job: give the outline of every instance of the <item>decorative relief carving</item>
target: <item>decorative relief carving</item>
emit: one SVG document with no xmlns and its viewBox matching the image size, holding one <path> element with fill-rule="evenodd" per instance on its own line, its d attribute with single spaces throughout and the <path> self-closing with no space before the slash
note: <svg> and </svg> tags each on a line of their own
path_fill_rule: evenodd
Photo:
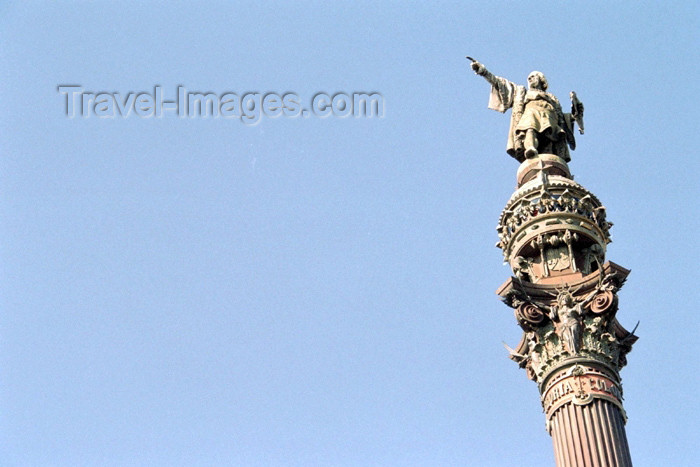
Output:
<svg viewBox="0 0 700 467">
<path fill-rule="evenodd" d="M 608 400 L 620 408 L 624 417 L 624 410 L 622 406 L 622 388 L 616 378 L 600 370 L 590 366 L 576 364 L 557 377 L 552 379 L 542 393 L 541 399 L 547 420 L 562 406 L 568 403 L 579 405 L 587 405 L 597 398 Z"/>
<path fill-rule="evenodd" d="M 631 344 L 638 338 L 622 328 L 615 318 L 617 307 L 617 298 L 616 293 L 623 281 L 614 272 L 603 276 L 601 272 L 597 284 L 589 286 L 587 295 L 580 294 L 582 285 L 576 289 L 567 285 L 561 288 L 549 287 L 557 293 L 549 292 L 551 299 L 532 298 L 524 289 L 514 289 L 506 296 L 504 301 L 515 309 L 516 320 L 523 330 L 523 337 L 516 349 L 509 349 L 511 358 L 527 371 L 529 378 L 539 383 L 562 362 L 572 358 L 583 358 L 598 362 L 616 371 L 626 364 L 625 356 L 631 349 Z"/>
<path fill-rule="evenodd" d="M 595 196 L 580 185 L 567 178 L 557 176 L 543 177 L 527 183 L 514 193 L 501 215 L 497 228 L 499 239 L 497 246 L 502 249 L 507 260 L 511 260 L 518 256 L 526 256 L 520 252 L 524 249 L 536 250 L 548 257 L 539 258 L 541 262 L 556 260 L 567 260 L 573 263 L 573 271 L 582 270 L 586 273 L 592 272 L 597 264 L 595 258 L 601 264 L 604 260 L 604 246 L 611 241 L 609 231 L 612 224 L 606 221 L 605 208 Z M 576 264 L 576 253 L 580 253 L 583 257 L 580 264 Z M 592 248 L 588 252 L 584 252 L 584 248 Z M 583 237 L 589 239 L 583 242 Z"/>
<path fill-rule="evenodd" d="M 599 314 L 603 313 L 607 311 L 612 307 L 616 300 L 616 297 L 611 290 L 604 290 L 596 295 L 593 300 L 590 306 L 591 312 L 595 314 Z"/>
<path fill-rule="evenodd" d="M 528 328 L 532 325 L 539 325 L 545 320 L 545 313 L 536 306 L 530 303 L 524 303 L 516 308 L 515 315 L 519 323 L 524 329 Z"/>
</svg>

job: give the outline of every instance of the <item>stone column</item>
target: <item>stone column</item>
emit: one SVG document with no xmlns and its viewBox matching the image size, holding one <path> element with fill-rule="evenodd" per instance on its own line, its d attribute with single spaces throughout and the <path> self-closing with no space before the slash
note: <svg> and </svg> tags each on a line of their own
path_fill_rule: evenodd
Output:
<svg viewBox="0 0 700 467">
<path fill-rule="evenodd" d="M 609 229 L 613 225 L 606 220 L 605 208 L 593 194 L 574 181 L 564 160 L 552 154 L 541 154 L 522 163 L 518 172 L 518 187 L 501 214 L 498 227 L 499 246 L 515 274 L 496 291 L 508 306 L 514 308 L 516 319 L 524 332 L 521 340 L 509 357 L 526 370 L 528 377 L 538 384 L 546 421 L 546 429 L 552 437 L 556 462 L 559 467 L 589 466 L 604 467 L 632 466 L 625 430 L 626 416 L 622 403 L 622 388 L 618 372 L 626 363 L 626 357 L 637 337 L 617 321 L 618 292 L 629 273 L 627 269 L 605 260 L 606 247 L 610 240 Z"/>
</svg>

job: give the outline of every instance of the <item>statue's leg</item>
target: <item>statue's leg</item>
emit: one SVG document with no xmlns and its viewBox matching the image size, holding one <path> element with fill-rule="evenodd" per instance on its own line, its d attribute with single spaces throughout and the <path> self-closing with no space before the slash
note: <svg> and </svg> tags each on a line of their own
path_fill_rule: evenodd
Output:
<svg viewBox="0 0 700 467">
<path fill-rule="evenodd" d="M 538 153 L 537 149 L 538 141 L 534 130 L 529 128 L 526 132 L 524 141 L 525 153 L 526 158 L 534 158 Z"/>
</svg>

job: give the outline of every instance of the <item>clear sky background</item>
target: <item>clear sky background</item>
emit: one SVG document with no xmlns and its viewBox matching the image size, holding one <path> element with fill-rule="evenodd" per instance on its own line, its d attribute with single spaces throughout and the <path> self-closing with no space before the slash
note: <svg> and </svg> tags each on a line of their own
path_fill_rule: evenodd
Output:
<svg viewBox="0 0 700 467">
<path fill-rule="evenodd" d="M 514 347 L 521 335 L 512 313 L 493 292 L 511 275 L 496 247 L 496 221 L 515 186 L 516 162 L 504 153 L 509 117 L 487 109 L 489 86 L 470 70 L 465 55 L 475 56 L 495 73 L 523 84 L 532 69 L 542 70 L 563 103 L 574 89 L 585 104 L 586 134 L 580 137 L 570 165 L 577 181 L 601 198 L 614 225 L 607 258 L 633 271 L 620 294 L 619 321 L 640 336 L 622 372 L 629 442 L 635 466 L 691 466 L 698 457 L 698 186 L 698 2 L 295 2 L 113 2 L 45 2 L 9 2 L 0 5 L 0 115 L 0 457 L 3 465 L 110 466 L 140 465 L 383 466 L 545 466 L 554 462 L 536 385 L 507 356 L 503 341 Z M 386 101 L 384 118 L 264 118 L 255 126 L 224 118 L 66 118 L 61 84 L 79 84 L 87 91 L 150 92 L 159 84 L 169 100 L 180 84 L 192 91 L 298 93 L 305 108 L 317 92 L 380 92 Z"/>
</svg>

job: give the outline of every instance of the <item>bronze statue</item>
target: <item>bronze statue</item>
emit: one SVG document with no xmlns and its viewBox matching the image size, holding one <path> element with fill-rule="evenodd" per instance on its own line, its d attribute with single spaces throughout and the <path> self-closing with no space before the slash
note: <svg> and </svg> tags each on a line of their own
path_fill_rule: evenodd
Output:
<svg viewBox="0 0 700 467">
<path fill-rule="evenodd" d="M 570 95 L 572 102 L 572 113 L 564 113 L 558 100 L 554 95 L 547 92 L 548 82 L 544 75 L 538 71 L 531 72 L 527 79 L 528 89 L 489 72 L 484 65 L 470 57 L 466 57 L 472 61 L 471 67 L 476 74 L 484 77 L 492 86 L 488 108 L 504 113 L 507 109 L 512 108 L 512 113 L 507 148 L 507 153 L 520 162 L 533 158 L 540 154 L 555 154 L 566 161 L 570 161 L 569 148 L 575 149 L 575 140 L 573 132 L 574 122 L 579 126 L 579 133 L 583 134 L 583 106 L 573 90 Z"/>
</svg>

